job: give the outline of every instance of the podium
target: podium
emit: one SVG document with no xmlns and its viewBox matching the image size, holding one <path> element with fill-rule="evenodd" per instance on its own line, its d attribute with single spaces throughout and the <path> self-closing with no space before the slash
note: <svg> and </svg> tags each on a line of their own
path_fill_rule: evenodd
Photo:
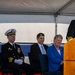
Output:
<svg viewBox="0 0 75 75">
<path fill-rule="evenodd" d="M 71 40 L 64 44 L 64 75 L 75 75 L 75 38 Z"/>
</svg>

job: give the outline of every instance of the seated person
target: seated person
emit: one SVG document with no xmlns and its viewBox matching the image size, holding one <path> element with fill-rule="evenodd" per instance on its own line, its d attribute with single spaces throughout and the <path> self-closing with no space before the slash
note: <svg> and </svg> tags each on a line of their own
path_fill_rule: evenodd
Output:
<svg viewBox="0 0 75 75">
<path fill-rule="evenodd" d="M 14 29 L 10 29 L 6 31 L 5 35 L 7 36 L 8 42 L 3 45 L 2 46 L 1 53 L 2 51 L 2 59 L 4 67 L 4 68 L 11 69 L 12 70 L 14 75 L 19 75 L 19 70 L 22 69 L 25 71 L 26 75 L 33 75 L 33 71 L 32 67 L 28 64 L 24 63 L 24 56 L 21 50 L 21 49 L 20 45 L 19 45 L 15 43 L 14 44 L 16 34 L 16 30 Z"/>
<path fill-rule="evenodd" d="M 75 20 L 72 20 L 68 28 L 67 35 L 66 37 L 67 41 L 72 40 L 70 39 L 75 38 Z"/>
<path fill-rule="evenodd" d="M 48 60 L 49 64 L 48 62 L 49 72 L 52 72 L 59 71 L 63 73 L 63 47 L 60 46 L 61 43 L 63 38 L 61 35 L 56 35 L 54 38 L 54 44 L 48 48 L 47 52 Z"/>
<path fill-rule="evenodd" d="M 40 72 L 41 72 L 41 67 L 39 59 L 39 56 L 37 55 L 42 54 L 46 54 L 48 46 L 44 44 L 45 36 L 43 33 L 38 33 L 36 39 L 37 37 L 37 43 L 36 43 L 32 45 L 31 44 L 30 51 L 32 60 L 32 64 L 37 71 Z"/>
</svg>

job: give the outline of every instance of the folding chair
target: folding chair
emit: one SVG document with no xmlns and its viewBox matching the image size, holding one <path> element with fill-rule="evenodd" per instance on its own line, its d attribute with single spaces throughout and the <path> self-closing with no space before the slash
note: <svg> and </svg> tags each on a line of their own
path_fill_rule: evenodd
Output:
<svg viewBox="0 0 75 75">
<path fill-rule="evenodd" d="M 48 72 L 48 60 L 47 55 L 45 55 L 39 54 L 39 58 L 42 70 L 43 75 L 61 75 L 61 72 L 57 71 L 53 72 Z"/>
</svg>

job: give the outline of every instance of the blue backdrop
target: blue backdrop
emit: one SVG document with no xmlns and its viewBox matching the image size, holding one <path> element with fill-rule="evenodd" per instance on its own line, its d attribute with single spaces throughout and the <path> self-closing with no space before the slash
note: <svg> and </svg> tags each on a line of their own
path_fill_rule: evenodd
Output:
<svg viewBox="0 0 75 75">
<path fill-rule="evenodd" d="M 34 43 L 29 44 L 25 43 L 21 44 L 23 43 L 18 43 L 21 47 L 22 53 L 23 51 L 24 56 L 28 56 L 28 52 L 30 52 L 30 46 Z M 1 45 L 5 43 L 0 43 L 0 53 L 1 51 Z M 48 44 L 48 46 L 51 46 L 53 44 Z"/>
</svg>

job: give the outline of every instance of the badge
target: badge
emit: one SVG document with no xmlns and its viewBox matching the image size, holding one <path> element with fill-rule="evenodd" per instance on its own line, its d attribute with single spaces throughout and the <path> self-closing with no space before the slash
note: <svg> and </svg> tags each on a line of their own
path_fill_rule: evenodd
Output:
<svg viewBox="0 0 75 75">
<path fill-rule="evenodd" d="M 19 47 L 17 51 L 19 54 L 21 51 Z"/>
<path fill-rule="evenodd" d="M 12 50 L 12 48 L 8 48 L 8 50 Z"/>
</svg>

